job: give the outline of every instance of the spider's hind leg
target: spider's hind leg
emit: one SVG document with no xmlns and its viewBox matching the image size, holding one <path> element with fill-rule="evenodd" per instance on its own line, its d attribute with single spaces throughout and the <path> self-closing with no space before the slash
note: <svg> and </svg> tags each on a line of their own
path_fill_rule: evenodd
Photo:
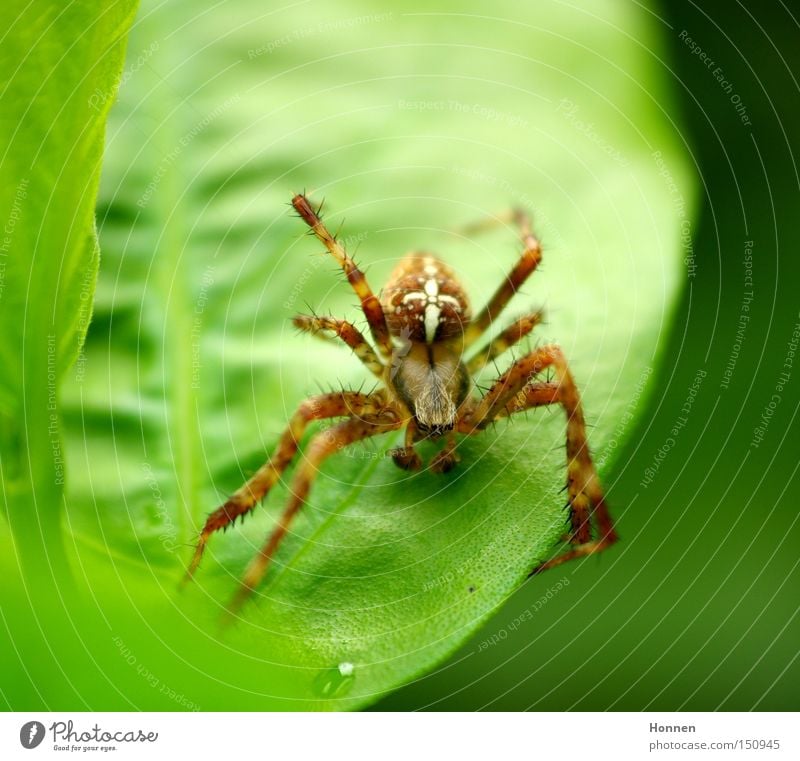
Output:
<svg viewBox="0 0 800 761">
<path fill-rule="evenodd" d="M 486 427 L 490 422 L 527 409 L 559 403 L 566 413 L 567 488 L 570 512 L 571 533 L 569 538 L 574 546 L 565 552 L 540 564 L 531 573 L 537 573 L 570 560 L 599 552 L 616 542 L 617 536 L 589 450 L 586 433 L 586 425 L 578 390 L 563 354 L 559 348 L 551 345 L 543 347 L 518 360 L 501 376 L 478 404 L 473 414 L 462 423 L 461 433 L 474 433 Z M 554 367 L 556 380 L 552 382 L 535 381 L 535 377 L 547 367 Z M 595 538 L 592 538 L 592 523 L 596 526 Z"/>
<path fill-rule="evenodd" d="M 292 480 L 289 500 L 275 527 L 260 551 L 248 566 L 242 579 L 241 587 L 229 606 L 229 612 L 234 613 L 264 577 L 274 554 L 297 514 L 305 503 L 323 461 L 343 448 L 364 439 L 399 428 L 403 424 L 392 410 L 382 414 L 372 415 L 346 420 L 323 432 L 318 433 L 310 442 L 304 458 Z"/>
<path fill-rule="evenodd" d="M 241 487 L 221 506 L 209 515 L 199 536 L 194 554 L 186 572 L 186 579 L 191 578 L 198 566 L 210 537 L 216 532 L 227 527 L 250 512 L 275 484 L 293 459 L 304 431 L 311 421 L 337 417 L 348 417 L 379 414 L 387 408 L 387 402 L 383 393 L 367 394 L 343 391 L 310 397 L 301 403 L 282 435 L 272 457 Z"/>
</svg>

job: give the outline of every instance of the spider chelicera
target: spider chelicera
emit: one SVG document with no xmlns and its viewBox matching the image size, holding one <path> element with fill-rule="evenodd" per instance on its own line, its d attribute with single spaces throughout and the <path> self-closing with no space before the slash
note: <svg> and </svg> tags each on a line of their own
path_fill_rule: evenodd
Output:
<svg viewBox="0 0 800 761">
<path fill-rule="evenodd" d="M 477 317 L 471 317 L 468 300 L 452 269 L 431 255 L 418 253 L 402 258 L 378 299 L 359 269 L 303 194 L 294 196 L 291 205 L 340 265 L 360 301 L 375 346 L 371 345 L 352 323 L 331 317 L 299 315 L 293 323 L 303 331 L 344 341 L 383 386 L 371 393 L 344 391 L 316 395 L 303 401 L 288 423 L 271 458 L 220 507 L 207 518 L 186 575 L 194 574 L 211 535 L 248 513 L 262 500 L 293 460 L 303 433 L 312 421 L 336 418 L 343 419 L 311 439 L 291 483 L 289 501 L 266 543 L 247 568 L 232 607 L 237 607 L 264 577 L 272 557 L 306 499 L 323 460 L 347 446 L 382 433 L 405 428 L 404 445 L 389 452 L 398 467 L 415 471 L 423 466 L 415 444 L 424 439 L 442 440 L 444 445 L 428 464 L 433 472 L 444 473 L 458 464 L 457 436 L 478 434 L 497 420 L 531 408 L 560 403 L 566 414 L 567 486 L 571 548 L 536 566 L 531 574 L 607 548 L 617 539 L 587 443 L 585 421 L 579 393 L 561 349 L 555 344 L 542 346 L 514 361 L 481 398 L 472 395 L 472 377 L 493 360 L 530 333 L 541 320 L 539 311 L 519 318 L 468 360 L 464 359 L 541 261 L 541 248 L 526 214 L 518 210 L 511 214 L 525 248 L 519 260 Z M 554 380 L 542 380 L 543 371 L 552 371 Z"/>
</svg>

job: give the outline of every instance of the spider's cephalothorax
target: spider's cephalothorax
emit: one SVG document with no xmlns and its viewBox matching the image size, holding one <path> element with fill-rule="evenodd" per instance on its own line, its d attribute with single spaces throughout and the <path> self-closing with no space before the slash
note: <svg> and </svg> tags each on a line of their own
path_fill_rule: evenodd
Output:
<svg viewBox="0 0 800 761">
<path fill-rule="evenodd" d="M 423 465 L 415 445 L 423 439 L 444 439 L 444 445 L 430 462 L 430 470 L 443 473 L 457 464 L 457 436 L 479 433 L 492 423 L 519 411 L 559 403 L 566 413 L 567 490 L 570 510 L 570 549 L 538 565 L 532 573 L 605 549 L 617 539 L 589 451 L 580 397 L 565 358 L 557 345 L 545 345 L 515 360 L 481 398 L 473 395 L 471 377 L 531 332 L 542 319 L 538 311 L 517 319 L 480 349 L 475 346 L 541 260 L 541 247 L 524 212 L 514 211 L 510 218 L 519 228 L 524 249 L 515 266 L 477 316 L 471 317 L 469 302 L 452 269 L 429 254 L 411 254 L 400 261 L 378 300 L 356 265 L 303 194 L 292 199 L 294 209 L 340 265 L 360 301 L 374 345 L 350 322 L 330 317 L 300 315 L 293 320 L 299 329 L 346 343 L 370 372 L 382 381 L 383 388 L 368 394 L 344 391 L 319 395 L 305 400 L 292 417 L 271 458 L 232 497 L 206 519 L 187 576 L 194 574 L 210 536 L 251 511 L 273 486 L 292 461 L 307 425 L 316 420 L 338 418 L 342 420 L 311 440 L 294 477 L 289 502 L 267 542 L 246 570 L 236 605 L 259 583 L 291 522 L 304 503 L 322 460 L 346 446 L 382 433 L 405 428 L 404 445 L 390 452 L 397 466 L 414 471 Z M 540 379 L 545 370 L 552 370 L 553 380 Z"/>
</svg>

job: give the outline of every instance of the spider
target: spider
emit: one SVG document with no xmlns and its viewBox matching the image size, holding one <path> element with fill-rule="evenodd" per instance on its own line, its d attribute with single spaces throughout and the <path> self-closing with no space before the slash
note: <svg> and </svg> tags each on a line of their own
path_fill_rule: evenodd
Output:
<svg viewBox="0 0 800 761">
<path fill-rule="evenodd" d="M 343 448 L 373 436 L 405 428 L 404 445 L 389 451 L 395 465 L 410 472 L 422 468 L 422 460 L 414 446 L 423 439 L 442 440 L 443 446 L 428 464 L 431 472 L 446 473 L 458 463 L 457 436 L 478 434 L 497 420 L 533 408 L 560 403 L 566 414 L 567 486 L 570 528 L 566 538 L 572 547 L 533 568 L 531 575 L 573 559 L 602 551 L 618 539 L 588 447 L 580 395 L 561 349 L 556 344 L 541 346 L 513 362 L 480 399 L 472 394 L 473 375 L 530 333 L 541 321 L 540 311 L 519 318 L 467 361 L 464 356 L 480 339 L 541 261 L 541 247 L 527 215 L 518 209 L 511 214 L 525 248 L 520 259 L 478 315 L 472 318 L 469 302 L 452 269 L 434 256 L 414 252 L 400 261 L 378 299 L 362 273 L 303 193 L 293 197 L 291 206 L 341 266 L 360 303 L 375 346 L 350 322 L 332 317 L 298 315 L 293 322 L 302 331 L 344 342 L 381 383 L 374 392 L 339 391 L 312 396 L 301 403 L 287 425 L 271 458 L 220 507 L 210 514 L 201 532 L 186 577 L 192 578 L 211 536 L 248 514 L 267 494 L 293 460 L 306 427 L 314 421 L 338 418 L 342 420 L 311 439 L 291 484 L 289 500 L 269 538 L 247 568 L 230 608 L 235 610 L 260 583 L 278 547 L 307 498 L 322 462 Z M 541 379 L 544 371 L 552 371 L 554 380 Z"/>
</svg>

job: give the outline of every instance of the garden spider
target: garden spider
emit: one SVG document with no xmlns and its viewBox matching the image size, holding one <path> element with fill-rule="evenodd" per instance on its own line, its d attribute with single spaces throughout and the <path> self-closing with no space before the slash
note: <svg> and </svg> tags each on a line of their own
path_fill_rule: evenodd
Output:
<svg viewBox="0 0 800 761">
<path fill-rule="evenodd" d="M 389 452 L 396 464 L 405 470 L 418 470 L 423 464 L 414 444 L 425 438 L 445 441 L 428 466 L 438 474 L 450 470 L 459 460 L 456 450 L 457 435 L 478 434 L 493 422 L 523 410 L 559 403 L 566 413 L 567 490 L 572 548 L 538 565 L 531 574 L 603 550 L 617 539 L 588 447 L 585 422 L 578 391 L 561 349 L 553 344 L 540 347 L 517 360 L 494 382 L 482 399 L 471 396 L 471 376 L 531 332 L 541 319 L 539 312 L 520 317 L 466 363 L 463 354 L 478 341 L 541 261 L 541 248 L 523 211 L 512 213 L 525 247 L 520 259 L 480 313 L 472 319 L 467 298 L 450 267 L 428 254 L 411 254 L 400 261 L 378 300 L 361 272 L 302 193 L 292 198 L 292 206 L 340 265 L 360 301 L 375 347 L 348 321 L 327 317 L 300 315 L 293 319 L 299 329 L 325 337 L 342 339 L 383 386 L 370 394 L 346 390 L 314 396 L 302 402 L 290 421 L 270 459 L 205 522 L 186 576 L 192 577 L 211 535 L 251 511 L 276 483 L 295 456 L 303 433 L 311 421 L 335 418 L 344 419 L 311 439 L 291 484 L 289 501 L 266 543 L 247 568 L 231 608 L 235 609 L 261 581 L 277 548 L 306 499 L 322 461 L 344 447 L 382 433 L 405 428 L 404 445 Z M 539 380 L 544 370 L 553 370 L 555 381 Z M 597 528 L 592 539 L 592 516 Z"/>
</svg>

